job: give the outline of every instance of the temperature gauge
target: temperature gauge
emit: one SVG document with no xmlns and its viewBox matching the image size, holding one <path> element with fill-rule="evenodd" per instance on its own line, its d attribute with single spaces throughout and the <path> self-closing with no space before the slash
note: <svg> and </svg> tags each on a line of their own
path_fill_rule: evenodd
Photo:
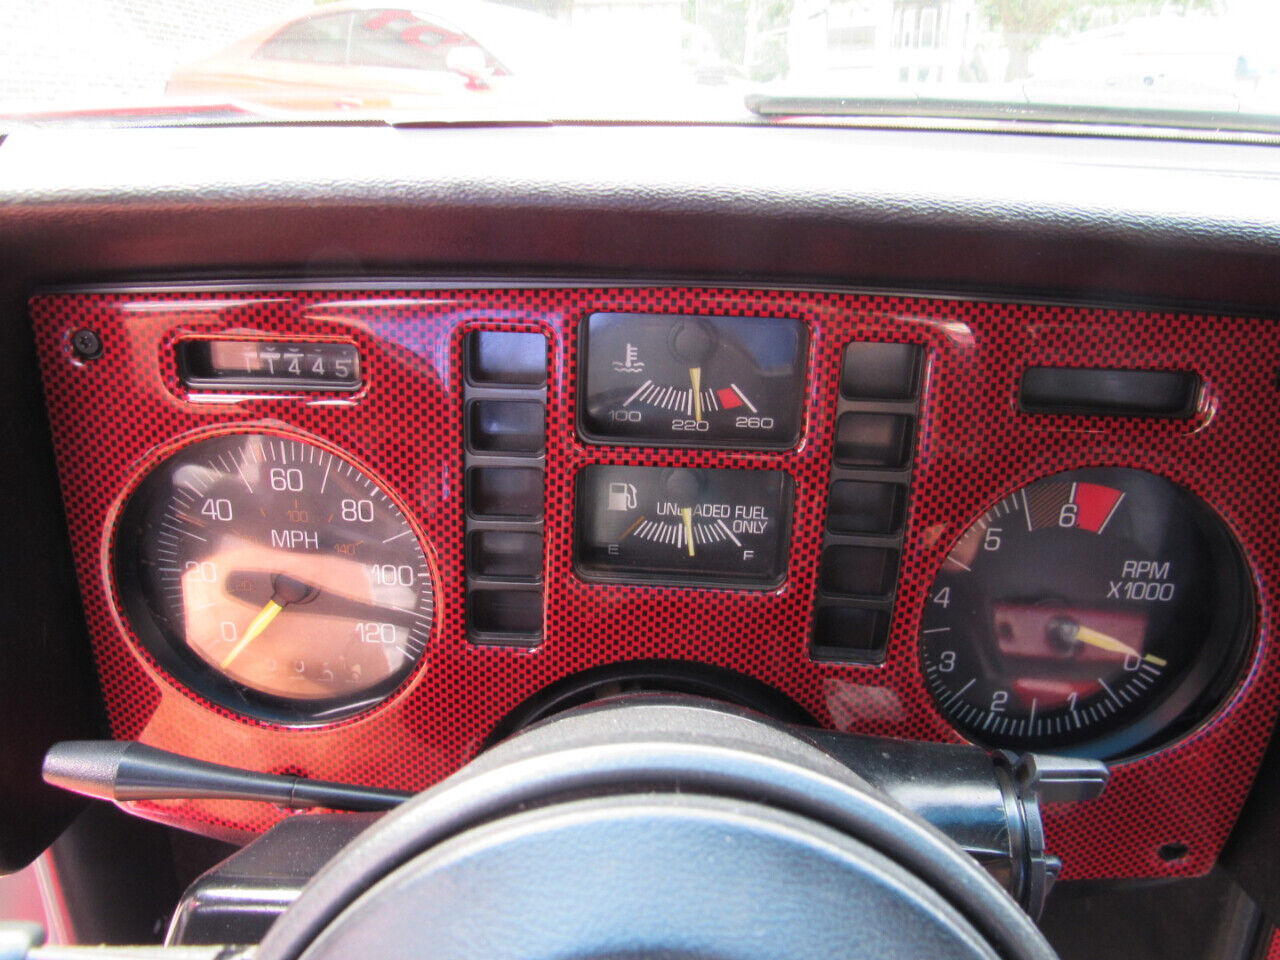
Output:
<svg viewBox="0 0 1280 960">
<path fill-rule="evenodd" d="M 585 321 L 581 347 L 585 360 L 579 428 L 587 439 L 655 443 L 671 446 L 727 446 L 741 448 L 783 448 L 793 446 L 799 437 L 807 332 L 801 321 L 784 318 L 740 318 L 607 314 L 595 314 Z"/>
<path fill-rule="evenodd" d="M 637 583 L 675 583 L 685 586 L 737 586 L 764 589 L 777 586 L 784 579 L 793 483 L 784 472 L 613 466 L 588 466 L 579 475 L 577 485 L 577 569 L 585 579 Z"/>
</svg>

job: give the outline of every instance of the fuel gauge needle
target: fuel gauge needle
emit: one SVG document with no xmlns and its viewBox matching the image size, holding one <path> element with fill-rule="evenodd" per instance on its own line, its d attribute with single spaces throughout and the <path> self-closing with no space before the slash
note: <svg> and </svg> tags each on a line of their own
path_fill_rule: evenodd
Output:
<svg viewBox="0 0 1280 960">
<path fill-rule="evenodd" d="M 695 550 L 692 519 L 692 507 L 680 507 L 680 513 L 684 528 L 687 545 L 688 555 L 692 557 L 695 556 Z"/>
<path fill-rule="evenodd" d="M 288 604 L 304 602 L 314 598 L 318 592 L 313 587 L 285 575 L 278 575 L 273 582 L 274 593 L 272 597 L 257 614 L 247 627 L 243 636 L 228 653 L 220 663 L 220 668 L 226 670 L 253 640 L 262 634 Z"/>
</svg>

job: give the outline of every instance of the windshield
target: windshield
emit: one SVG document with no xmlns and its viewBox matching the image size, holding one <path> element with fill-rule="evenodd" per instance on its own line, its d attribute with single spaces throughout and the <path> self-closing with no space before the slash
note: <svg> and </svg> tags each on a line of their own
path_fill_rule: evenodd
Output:
<svg viewBox="0 0 1280 960">
<path fill-rule="evenodd" d="M 369 0 L 63 0 L 10 0 L 0 12 L 0 112 L 9 124 L 93 117 L 105 120 L 241 119 L 313 117 L 443 120 L 753 120 L 801 116 L 999 118 L 1271 129 L 1280 119 L 1280 4 L 1274 0 L 660 0 L 439 0 L 396 6 Z"/>
</svg>

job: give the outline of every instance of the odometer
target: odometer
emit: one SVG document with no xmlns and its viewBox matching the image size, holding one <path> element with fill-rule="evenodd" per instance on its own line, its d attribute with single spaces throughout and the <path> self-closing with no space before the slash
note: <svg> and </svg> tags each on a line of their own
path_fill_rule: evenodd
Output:
<svg viewBox="0 0 1280 960">
<path fill-rule="evenodd" d="M 1137 470 L 1103 468 L 1073 471 L 1041 480 L 1002 500 L 968 529 L 950 550 L 928 594 L 922 625 L 922 659 L 927 684 L 942 714 L 972 740 L 993 746 L 1047 750 L 1109 758 L 1157 745 L 1191 728 L 1214 708 L 1238 672 L 1248 634 L 1250 596 L 1240 554 L 1219 519 L 1197 497 L 1165 479 Z"/>
<path fill-rule="evenodd" d="M 219 436 L 186 446 L 163 462 L 140 483 L 125 508 L 115 534 L 115 582 L 129 621 L 146 650 L 173 676 L 192 689 L 237 712 L 279 723 L 322 722 L 344 717 L 381 701 L 403 682 L 425 653 L 434 614 L 430 567 L 418 536 L 393 497 L 349 460 L 310 442 L 284 435 L 247 433 Z"/>
</svg>

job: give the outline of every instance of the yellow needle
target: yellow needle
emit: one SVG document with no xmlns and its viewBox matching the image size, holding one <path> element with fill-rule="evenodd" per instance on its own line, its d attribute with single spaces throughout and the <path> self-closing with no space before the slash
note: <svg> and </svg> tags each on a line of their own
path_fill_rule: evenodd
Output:
<svg viewBox="0 0 1280 960">
<path fill-rule="evenodd" d="M 1111 652 L 1136 657 L 1160 667 L 1167 666 L 1167 661 L 1153 655 L 1142 655 L 1135 649 L 1122 641 L 1088 627 L 1081 625 L 1076 629 L 1075 638 L 1086 644 Z"/>
<path fill-rule="evenodd" d="M 680 512 L 684 527 L 686 537 L 688 554 L 692 557 L 695 556 L 695 549 L 693 535 L 692 512 L 692 508 L 688 507 L 681 507 Z"/>
<path fill-rule="evenodd" d="M 247 647 L 249 643 L 265 630 L 282 610 L 283 606 L 273 599 L 268 602 L 249 624 L 244 635 L 220 663 L 221 669 L 227 669 L 240 653 Z"/>
<path fill-rule="evenodd" d="M 694 367 L 689 370 L 692 385 L 695 416 L 695 421 L 701 421 L 703 418 L 702 403 L 700 395 L 701 367 Z"/>
</svg>

